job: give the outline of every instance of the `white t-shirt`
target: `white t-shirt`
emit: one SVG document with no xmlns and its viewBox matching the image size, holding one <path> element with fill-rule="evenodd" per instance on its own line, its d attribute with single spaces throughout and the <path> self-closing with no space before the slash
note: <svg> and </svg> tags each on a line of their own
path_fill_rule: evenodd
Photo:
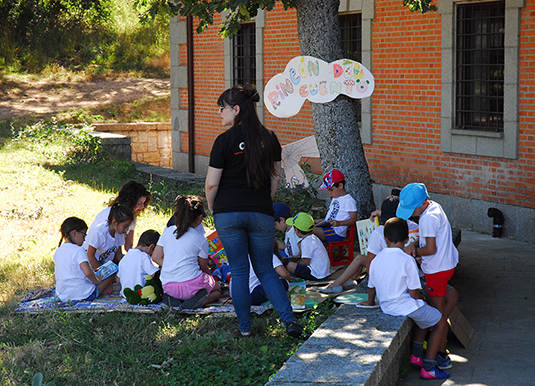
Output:
<svg viewBox="0 0 535 386">
<path fill-rule="evenodd" d="M 83 245 L 83 248 L 87 251 L 89 246 L 96 248 L 95 257 L 101 264 L 113 260 L 118 249 L 125 244 L 125 235 L 115 232 L 115 237 L 112 237 L 109 231 L 109 227 L 107 222 L 104 222 L 97 225 L 91 230 L 89 230 Z"/>
<path fill-rule="evenodd" d="M 56 294 L 62 301 L 73 300 L 81 300 L 85 299 L 92 294 L 96 286 L 86 277 L 81 268 L 80 264 L 88 261 L 87 252 L 81 247 L 72 243 L 63 243 L 56 251 L 54 255 L 56 287 Z"/>
<path fill-rule="evenodd" d="M 249 284 L 249 290 L 251 294 L 255 288 L 260 285 L 262 284 L 256 275 L 250 260 L 249 261 L 250 265 Z M 273 256 L 273 267 L 274 269 L 282 265 L 282 263 L 279 259 L 274 253 Z M 232 276 L 230 281 L 229 286 L 230 291 L 232 291 Z"/>
<path fill-rule="evenodd" d="M 309 267 L 312 275 L 318 279 L 322 279 L 330 275 L 330 262 L 327 251 L 319 238 L 312 234 L 303 239 L 301 242 L 301 251 L 302 253 L 301 258 L 309 258 L 310 262 Z"/>
<path fill-rule="evenodd" d="M 293 226 L 286 232 L 285 233 L 285 253 L 286 253 L 288 257 L 297 256 L 299 252 L 299 246 L 298 244 L 301 239 L 295 232 L 295 228 Z"/>
<path fill-rule="evenodd" d="M 98 213 L 90 227 L 88 233 L 97 225 L 103 222 L 107 222 L 110 214 L 111 207 L 107 207 L 100 212 Z M 135 230 L 137 220 L 134 216 L 134 219 L 130 225 L 128 230 L 128 234 L 131 231 Z"/>
<path fill-rule="evenodd" d="M 368 246 L 367 251 L 372 253 L 376 255 L 381 251 L 387 247 L 387 245 L 384 236 L 384 225 L 381 225 L 373 231 L 370 235 L 368 241 Z M 417 238 L 418 234 L 418 224 L 407 219 L 407 223 L 409 228 L 409 243 L 413 241 Z"/>
<path fill-rule="evenodd" d="M 330 204 L 329 209 L 325 218 L 326 221 L 332 220 L 341 221 L 348 220 L 350 216 L 349 212 L 357 212 L 356 201 L 348 194 L 337 198 L 333 198 Z M 333 228 L 336 234 L 342 237 L 345 237 L 347 232 L 347 226 L 338 226 Z"/>
<path fill-rule="evenodd" d="M 135 248 L 131 248 L 125 256 L 120 261 L 118 266 L 119 268 L 117 275 L 120 279 L 121 287 L 121 295 L 124 295 L 124 289 L 129 288 L 133 290 L 136 285 L 139 284 L 143 287 L 145 286 L 145 275 L 152 275 L 158 271 L 158 267 L 153 264 L 151 258 L 147 253 Z"/>
<path fill-rule="evenodd" d="M 200 235 L 198 231 L 190 227 L 186 233 L 177 240 L 174 232 L 178 228 L 174 225 L 165 229 L 158 242 L 157 245 L 163 247 L 163 251 L 164 257 L 160 277 L 162 284 L 166 284 L 172 282 L 183 282 L 194 279 L 202 273 L 198 261 L 199 257 L 206 259 L 208 258 L 208 243 L 207 239 Z"/>
<path fill-rule="evenodd" d="M 455 268 L 459 261 L 458 252 L 453 243 L 451 227 L 446 215 L 441 207 L 438 203 L 431 201 L 431 203 L 421 215 L 419 221 L 419 239 L 420 247 L 426 246 L 426 237 L 435 237 L 437 251 L 434 255 L 422 256 L 422 260 L 421 267 L 424 273 L 429 274 L 445 271 Z"/>
<path fill-rule="evenodd" d="M 379 300 L 382 311 L 387 314 L 396 316 L 407 315 L 426 304 L 422 299 L 415 299 L 411 297 L 409 290 L 421 289 L 417 265 L 413 257 L 405 253 L 399 248 L 385 248 L 377 255 L 370 265 L 370 273 L 368 283 L 368 287 L 376 289 L 377 297 Z"/>
</svg>

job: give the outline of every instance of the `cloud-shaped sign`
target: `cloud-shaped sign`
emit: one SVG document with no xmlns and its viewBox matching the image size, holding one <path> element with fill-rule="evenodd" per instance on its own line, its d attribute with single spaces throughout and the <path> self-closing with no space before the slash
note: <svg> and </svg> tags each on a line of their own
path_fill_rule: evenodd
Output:
<svg viewBox="0 0 535 386">
<path fill-rule="evenodd" d="M 276 75 L 267 83 L 264 92 L 264 103 L 271 114 L 278 117 L 290 117 L 297 114 L 306 100 L 317 103 L 325 103 L 334 100 L 338 95 L 343 94 L 353 98 L 360 99 L 368 97 L 373 93 L 375 85 L 373 74 L 361 64 L 353 60 L 343 59 L 328 63 L 320 59 L 308 56 L 298 56 L 289 61 L 284 72 Z"/>
</svg>

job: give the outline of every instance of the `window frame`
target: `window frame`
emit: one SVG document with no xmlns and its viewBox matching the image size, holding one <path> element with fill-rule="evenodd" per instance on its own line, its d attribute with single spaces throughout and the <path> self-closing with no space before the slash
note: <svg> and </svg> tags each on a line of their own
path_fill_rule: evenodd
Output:
<svg viewBox="0 0 535 386">
<path fill-rule="evenodd" d="M 519 60 L 520 38 L 520 16 L 521 8 L 525 6 L 525 0 L 505 0 L 505 44 L 504 53 L 505 57 L 504 80 L 503 132 L 455 129 L 456 107 L 455 101 L 456 73 L 456 16 L 457 4 L 464 4 L 476 2 L 476 0 L 469 1 L 463 0 L 438 0 L 437 3 L 442 23 L 442 89 L 441 112 L 441 150 L 445 152 L 515 159 L 518 157 L 519 91 Z M 486 0 L 486 2 L 502 0 Z"/>
</svg>

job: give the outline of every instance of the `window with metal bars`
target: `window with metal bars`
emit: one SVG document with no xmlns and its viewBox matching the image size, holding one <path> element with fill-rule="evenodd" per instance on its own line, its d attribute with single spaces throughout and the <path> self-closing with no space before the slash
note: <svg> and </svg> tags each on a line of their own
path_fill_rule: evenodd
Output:
<svg viewBox="0 0 535 386">
<path fill-rule="evenodd" d="M 233 48 L 233 83 L 243 85 L 256 86 L 256 44 L 255 23 L 246 23 L 241 25 L 240 30 L 235 35 L 232 40 Z"/>
<path fill-rule="evenodd" d="M 504 101 L 504 48 L 505 26 L 505 1 L 463 4 L 457 5 L 456 57 L 456 129 L 462 129 L 492 131 L 503 131 Z"/>
<path fill-rule="evenodd" d="M 339 15 L 339 20 L 342 49 L 344 58 L 353 60 L 360 63 L 362 59 L 362 17 L 361 13 L 353 13 L 351 14 L 343 14 Z M 357 111 L 357 116 L 359 123 L 361 120 L 361 99 L 351 99 L 354 104 Z"/>
</svg>

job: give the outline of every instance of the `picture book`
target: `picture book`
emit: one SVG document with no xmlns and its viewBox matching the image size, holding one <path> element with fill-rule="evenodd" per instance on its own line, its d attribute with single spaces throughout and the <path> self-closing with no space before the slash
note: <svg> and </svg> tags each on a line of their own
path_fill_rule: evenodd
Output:
<svg viewBox="0 0 535 386">
<path fill-rule="evenodd" d="M 290 298 L 292 309 L 305 309 L 306 305 L 306 281 L 291 281 L 288 290 Z"/>
<path fill-rule="evenodd" d="M 209 249 L 208 253 L 209 257 L 213 260 L 216 265 L 216 267 L 228 262 L 223 246 L 217 234 L 217 231 L 214 231 L 206 236 L 209 245 Z"/>
<path fill-rule="evenodd" d="M 101 281 L 107 278 L 112 275 L 118 271 L 118 266 L 114 263 L 111 261 L 109 261 L 97 268 L 97 269 L 95 273 L 96 278 L 100 280 Z"/>
<path fill-rule="evenodd" d="M 367 255 L 367 250 L 369 237 L 372 232 L 379 226 L 379 219 L 377 216 L 373 221 L 369 219 L 357 221 L 356 226 L 360 249 L 362 255 Z"/>
</svg>

